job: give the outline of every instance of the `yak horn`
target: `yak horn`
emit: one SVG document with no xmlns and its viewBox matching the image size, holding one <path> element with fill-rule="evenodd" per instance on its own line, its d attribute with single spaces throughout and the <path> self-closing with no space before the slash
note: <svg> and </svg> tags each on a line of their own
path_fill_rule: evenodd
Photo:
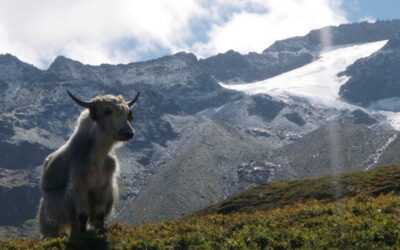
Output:
<svg viewBox="0 0 400 250">
<path fill-rule="evenodd" d="M 71 92 L 67 90 L 67 92 L 68 94 L 75 103 L 85 108 L 89 108 L 93 107 L 93 103 L 88 101 L 83 101 L 74 96 Z"/>
<path fill-rule="evenodd" d="M 135 98 L 129 102 L 127 102 L 127 105 L 130 107 L 134 105 L 137 101 L 139 97 L 140 93 L 141 92 L 138 92 Z"/>
</svg>

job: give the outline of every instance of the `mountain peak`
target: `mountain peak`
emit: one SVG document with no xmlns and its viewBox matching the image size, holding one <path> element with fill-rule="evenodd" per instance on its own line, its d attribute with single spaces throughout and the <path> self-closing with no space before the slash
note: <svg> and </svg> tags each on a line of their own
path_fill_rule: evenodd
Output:
<svg viewBox="0 0 400 250">
<path fill-rule="evenodd" d="M 48 69 L 48 71 L 57 71 L 63 68 L 68 68 L 84 66 L 83 65 L 81 62 L 67 58 L 67 57 L 60 55 L 56 57 L 56 58 L 51 64 Z"/>
<path fill-rule="evenodd" d="M 20 59 L 13 55 L 8 53 L 4 54 L 0 54 L 0 66 L 11 65 L 22 67 L 28 67 L 35 68 L 33 65 L 26 63 L 20 60 Z"/>
<path fill-rule="evenodd" d="M 27 77 L 34 73 L 39 72 L 39 69 L 30 64 L 23 62 L 20 60 L 15 56 L 7 53 L 8 54 L 0 54 L 0 80 L 13 81 Z"/>
<path fill-rule="evenodd" d="M 181 60 L 188 62 L 198 62 L 197 56 L 192 53 L 189 53 L 181 51 L 181 52 L 176 53 L 170 56 L 166 56 L 166 58 L 179 58 Z"/>
<path fill-rule="evenodd" d="M 5 54 L 0 54 L 0 63 L 3 64 L 3 62 L 17 61 L 21 61 L 16 57 L 11 54 L 7 53 Z"/>
</svg>

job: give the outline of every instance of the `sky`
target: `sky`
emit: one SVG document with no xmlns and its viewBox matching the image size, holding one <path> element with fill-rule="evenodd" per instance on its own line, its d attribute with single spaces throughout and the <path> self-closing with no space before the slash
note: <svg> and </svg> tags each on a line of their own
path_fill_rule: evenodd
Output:
<svg viewBox="0 0 400 250">
<path fill-rule="evenodd" d="M 198 58 L 204 58 L 232 49 L 241 53 L 261 52 L 277 40 L 306 34 L 311 30 L 330 25 L 337 25 L 351 22 L 383 20 L 400 18 L 400 0 L 394 0 L 149 0 L 143 1 L 133 0 L 0 0 L 0 54 L 10 53 L 22 60 L 45 70 L 56 57 L 60 55 L 92 65 L 126 63 L 152 59 L 182 51 L 194 53 Z"/>
</svg>

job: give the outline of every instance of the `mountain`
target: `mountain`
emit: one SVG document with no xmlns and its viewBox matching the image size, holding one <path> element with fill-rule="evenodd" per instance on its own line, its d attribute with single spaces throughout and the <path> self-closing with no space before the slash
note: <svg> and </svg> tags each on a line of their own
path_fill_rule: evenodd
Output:
<svg viewBox="0 0 400 250">
<path fill-rule="evenodd" d="M 202 64 L 206 71 L 217 78 L 218 80 L 229 83 L 250 82 L 263 79 L 277 75 L 284 72 L 304 65 L 312 61 L 315 57 L 311 51 L 303 50 L 302 49 L 298 51 L 285 50 L 266 52 L 260 54 L 252 52 L 246 55 L 241 55 L 240 53 L 230 50 L 224 53 L 202 60 Z"/>
<path fill-rule="evenodd" d="M 23 62 L 11 55 L 0 55 L 0 174 L 1 200 L 8 203 L 3 207 L 23 206 L 18 202 L 26 200 L 24 210 L 29 211 L 20 216 L 16 213 L 0 213 L 0 231 L 8 235 L 27 235 L 35 230 L 34 220 L 40 194 L 37 188 L 43 159 L 67 140 L 81 111 L 66 95 L 66 89 L 85 100 L 104 93 L 122 94 L 127 99 L 132 98 L 140 90 L 142 94 L 134 110 L 136 121 L 133 125 L 136 131 L 136 137 L 116 150 L 121 165 L 120 188 L 121 193 L 116 212 L 110 221 L 122 220 L 135 224 L 150 221 L 179 218 L 253 186 L 279 180 L 315 177 L 327 174 L 374 168 L 381 164 L 398 162 L 400 118 L 397 113 L 375 105 L 359 104 L 340 95 L 340 89 L 356 80 L 368 90 L 370 84 L 363 74 L 351 76 L 351 69 L 359 64 L 363 65 L 361 73 L 375 66 L 374 58 L 378 55 L 394 59 L 390 63 L 395 63 L 398 58 L 395 33 L 400 30 L 398 20 L 349 24 L 312 31 L 306 36 L 292 38 L 277 42 L 260 54 L 254 53 L 243 55 L 233 52 L 199 60 L 195 55 L 183 52 L 144 62 L 114 65 L 105 64 L 97 66 L 87 65 L 62 56 L 57 57 L 47 70 L 41 70 Z M 329 33 L 332 39 L 330 43 L 321 43 L 320 35 Z M 390 75 L 396 78 L 397 71 L 390 64 Z M 389 96 L 378 96 L 372 102 L 382 101 Z M 386 84 L 387 89 L 393 87 L 392 93 L 396 93 L 393 84 Z"/>
<path fill-rule="evenodd" d="M 89 232 L 72 239 L 66 237 L 42 240 L 17 239 L 6 241 L 0 241 L 0 248 L 5 250 L 14 249 L 104 249 L 268 249 L 370 249 L 395 249 L 399 240 L 397 230 L 399 222 L 398 209 L 400 202 L 398 194 L 400 186 L 399 165 L 343 175 L 329 176 L 298 181 L 281 181 L 253 188 L 183 219 L 142 225 L 137 227 L 121 224 L 112 224 L 105 233 Z"/>
</svg>

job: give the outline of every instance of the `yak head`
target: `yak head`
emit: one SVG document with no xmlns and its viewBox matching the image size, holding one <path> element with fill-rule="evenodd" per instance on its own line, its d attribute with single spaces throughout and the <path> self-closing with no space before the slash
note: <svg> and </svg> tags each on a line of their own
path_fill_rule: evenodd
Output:
<svg viewBox="0 0 400 250">
<path fill-rule="evenodd" d="M 134 131 L 131 124 L 134 120 L 134 116 L 132 112 L 132 109 L 137 101 L 140 94 L 140 92 L 130 101 L 125 101 L 122 96 L 107 95 L 97 96 L 88 101 L 84 101 L 74 96 L 71 92 L 67 91 L 68 94 L 75 103 L 82 107 L 89 109 L 90 119 L 97 123 L 100 129 L 105 133 L 117 141 L 126 141 L 134 137 Z"/>
</svg>

